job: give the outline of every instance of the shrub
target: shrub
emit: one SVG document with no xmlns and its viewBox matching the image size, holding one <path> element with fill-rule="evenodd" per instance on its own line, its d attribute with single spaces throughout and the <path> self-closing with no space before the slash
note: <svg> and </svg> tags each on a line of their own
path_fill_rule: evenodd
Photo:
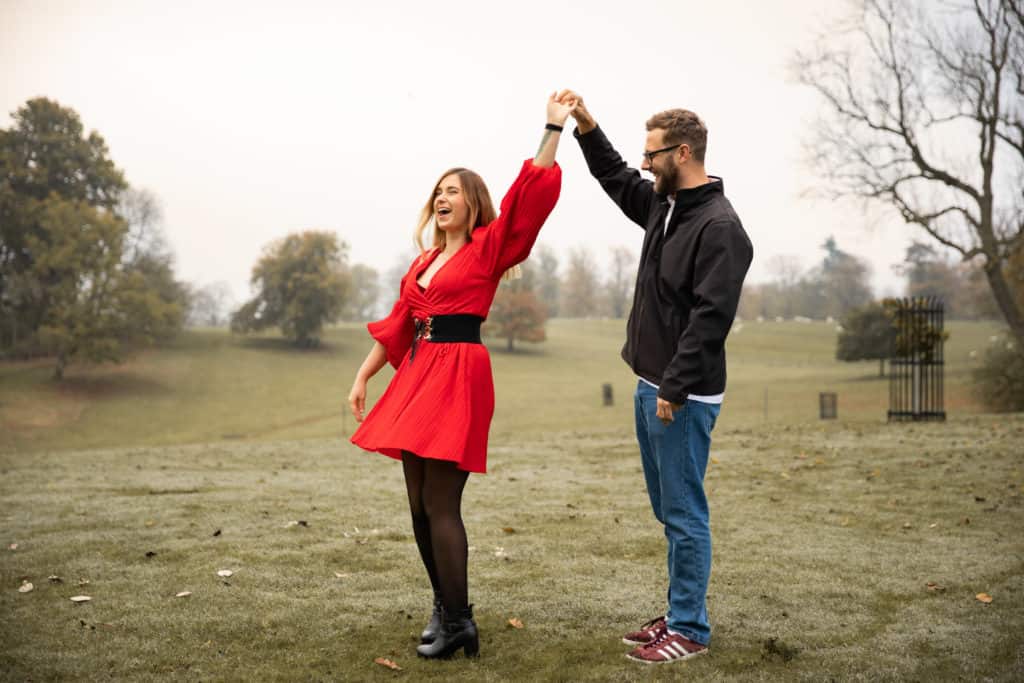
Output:
<svg viewBox="0 0 1024 683">
<path fill-rule="evenodd" d="M 1008 334 L 1000 337 L 988 348 L 982 365 L 974 370 L 974 377 L 977 385 L 976 390 L 980 399 L 994 412 L 1011 412 L 1024 411 L 1024 348 Z"/>
</svg>

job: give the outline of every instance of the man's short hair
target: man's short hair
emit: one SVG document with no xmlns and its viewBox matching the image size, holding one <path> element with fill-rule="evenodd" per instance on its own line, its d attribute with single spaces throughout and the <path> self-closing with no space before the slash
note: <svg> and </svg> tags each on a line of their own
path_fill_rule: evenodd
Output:
<svg viewBox="0 0 1024 683">
<path fill-rule="evenodd" d="M 665 130 L 664 141 L 666 145 L 686 144 L 690 147 L 693 158 L 699 162 L 704 163 L 707 141 L 707 128 L 701 119 L 693 112 L 683 109 L 671 109 L 655 114 L 646 123 L 647 132 L 658 128 Z"/>
</svg>

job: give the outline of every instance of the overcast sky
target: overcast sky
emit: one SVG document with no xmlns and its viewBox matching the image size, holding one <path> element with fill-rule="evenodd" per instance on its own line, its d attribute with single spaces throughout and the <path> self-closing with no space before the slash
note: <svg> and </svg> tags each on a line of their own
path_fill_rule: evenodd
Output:
<svg viewBox="0 0 1024 683">
<path fill-rule="evenodd" d="M 86 128 L 104 136 L 113 159 L 132 185 L 154 191 L 163 205 L 166 235 L 176 255 L 179 277 L 198 284 L 227 281 L 239 301 L 249 295 L 248 276 L 264 245 L 295 230 L 334 230 L 351 246 L 350 259 L 387 271 L 409 247 L 418 212 L 441 170 L 458 164 L 480 171 L 497 203 L 525 159 L 534 155 L 543 130 L 545 98 L 554 89 L 569 87 L 582 94 L 591 112 L 626 159 L 639 167 L 647 116 L 669 107 L 686 107 L 703 116 L 709 128 L 708 171 L 720 177 L 754 244 L 755 258 L 748 281 L 766 280 L 772 255 L 797 255 L 806 268 L 822 258 L 821 243 L 832 233 L 842 248 L 870 260 L 878 293 L 896 292 L 900 284 L 891 270 L 916 232 L 899 221 L 865 217 L 857 207 L 801 198 L 816 180 L 802 160 L 801 138 L 820 104 L 811 92 L 793 83 L 787 66 L 795 49 L 809 46 L 818 27 L 846 5 L 838 0 L 574 2 L 426 2 L 256 1 L 0 0 L 0 127 L 11 125 L 9 114 L 31 97 L 46 96 L 78 111 Z M 574 138 L 567 134 L 558 155 L 565 174 L 561 198 L 540 237 L 561 255 L 572 246 L 588 245 L 601 263 L 615 244 L 639 251 L 641 236 L 590 178 Z"/>
</svg>

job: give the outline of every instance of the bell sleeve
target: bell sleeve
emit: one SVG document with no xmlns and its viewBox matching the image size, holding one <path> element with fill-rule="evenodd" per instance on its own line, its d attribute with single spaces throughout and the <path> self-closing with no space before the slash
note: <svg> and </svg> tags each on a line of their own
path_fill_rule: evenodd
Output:
<svg viewBox="0 0 1024 683">
<path fill-rule="evenodd" d="M 536 167 L 531 160 L 526 160 L 518 176 L 502 200 L 498 217 L 482 230 L 482 256 L 491 274 L 496 277 L 527 258 L 545 221 L 557 202 L 561 185 L 561 168 L 556 164 L 551 167 Z M 472 238 L 478 239 L 475 233 Z"/>
<path fill-rule="evenodd" d="M 371 336 L 385 347 L 387 360 L 394 368 L 398 368 L 411 346 L 415 331 L 411 310 L 402 296 L 408 274 L 401 281 L 399 298 L 394 305 L 390 314 L 386 317 L 380 320 L 368 323 L 367 328 Z"/>
</svg>

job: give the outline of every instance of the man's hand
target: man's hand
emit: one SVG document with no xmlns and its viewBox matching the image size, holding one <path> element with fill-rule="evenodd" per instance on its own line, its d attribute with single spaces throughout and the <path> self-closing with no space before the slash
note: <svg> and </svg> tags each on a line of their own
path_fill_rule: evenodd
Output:
<svg viewBox="0 0 1024 683">
<path fill-rule="evenodd" d="M 577 102 L 572 98 L 565 98 L 559 99 L 556 93 L 552 93 L 549 97 L 547 105 L 547 122 L 562 126 L 567 118 L 574 110 Z"/>
<path fill-rule="evenodd" d="M 573 91 L 565 89 L 556 94 L 556 99 L 560 102 L 567 103 L 571 101 L 575 101 L 575 107 L 571 113 L 577 124 L 577 127 L 581 135 L 588 133 L 597 126 L 595 121 L 585 106 L 582 97 Z"/>
<path fill-rule="evenodd" d="M 674 412 L 681 408 L 681 404 L 672 403 L 659 397 L 658 396 L 656 415 L 663 424 L 668 425 L 674 420 Z"/>
</svg>

